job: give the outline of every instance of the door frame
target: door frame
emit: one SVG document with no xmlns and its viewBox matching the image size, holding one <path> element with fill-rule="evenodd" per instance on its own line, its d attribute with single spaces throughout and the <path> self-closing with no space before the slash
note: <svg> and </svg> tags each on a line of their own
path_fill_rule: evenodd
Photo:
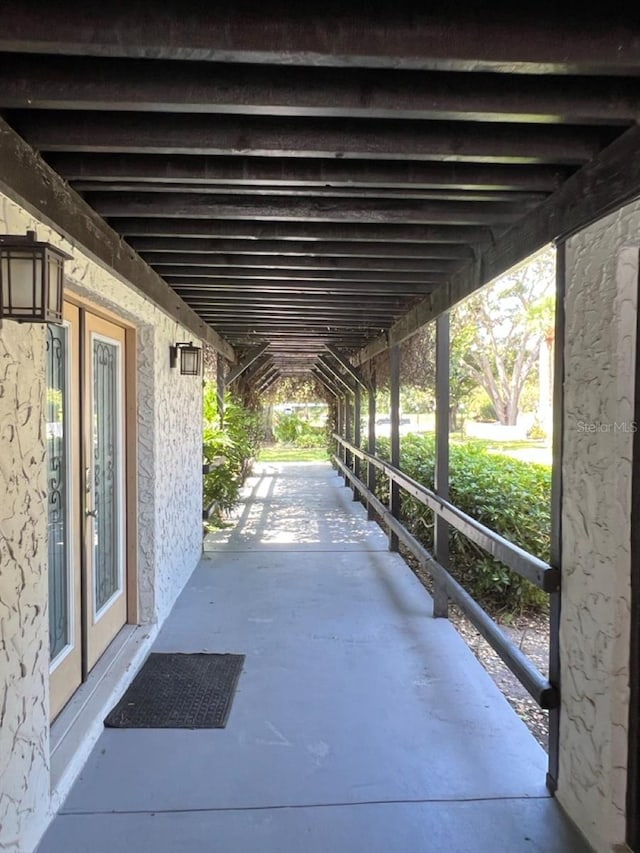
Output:
<svg viewBox="0 0 640 853">
<path fill-rule="evenodd" d="M 66 330 L 65 410 L 64 433 L 66 464 L 66 501 L 68 550 L 67 557 L 68 588 L 67 592 L 71 642 L 49 663 L 50 704 L 52 720 L 58 714 L 82 682 L 82 644 L 81 537 L 82 512 L 80 489 L 80 444 L 78 439 L 80 427 L 80 337 L 79 312 L 78 307 L 67 302 L 64 306 L 64 326 Z"/>
<path fill-rule="evenodd" d="M 126 600 L 126 624 L 137 624 L 139 616 L 138 571 L 138 498 L 137 479 L 138 437 L 137 414 L 137 331 L 134 325 L 116 313 L 97 305 L 89 299 L 67 291 L 64 300 L 79 309 L 81 338 L 80 343 L 80 353 L 85 353 L 86 343 L 83 339 L 83 311 L 121 327 L 125 334 L 124 357 L 124 397 L 123 412 L 125 464 L 123 482 L 126 497 L 124 520 L 124 548 L 125 570 L 124 593 Z M 80 369 L 81 405 L 84 412 L 89 401 L 83 400 L 85 383 L 84 368 L 85 358 L 80 358 Z M 81 480 L 77 485 L 80 493 L 84 494 L 83 473 L 86 467 L 84 456 L 79 469 Z M 82 506 L 80 524 L 84 522 L 84 506 Z M 83 663 L 83 679 L 87 674 Z"/>
</svg>

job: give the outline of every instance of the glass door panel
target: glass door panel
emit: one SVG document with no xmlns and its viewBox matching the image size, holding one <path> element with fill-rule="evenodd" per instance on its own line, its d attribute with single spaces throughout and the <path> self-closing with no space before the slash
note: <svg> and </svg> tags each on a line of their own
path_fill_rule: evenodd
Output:
<svg viewBox="0 0 640 853">
<path fill-rule="evenodd" d="M 78 427 L 78 310 L 72 306 L 65 306 L 65 324 L 47 326 L 46 357 L 47 396 L 46 401 L 48 548 L 49 622 L 51 686 L 51 717 L 55 716 L 80 683 L 82 674 L 81 653 L 80 553 L 79 499 L 77 481 L 79 446 L 73 440 L 74 429 Z"/>
<path fill-rule="evenodd" d="M 126 621 L 125 568 L 125 493 L 124 380 L 125 336 L 124 329 L 86 312 L 85 322 L 85 505 L 87 579 L 85 596 L 86 600 L 87 672 Z"/>
</svg>

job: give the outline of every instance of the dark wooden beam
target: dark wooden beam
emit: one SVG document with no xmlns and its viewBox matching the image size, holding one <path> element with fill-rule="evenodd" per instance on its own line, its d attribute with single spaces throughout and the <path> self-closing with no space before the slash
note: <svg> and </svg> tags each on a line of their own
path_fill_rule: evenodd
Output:
<svg viewBox="0 0 640 853">
<path fill-rule="evenodd" d="M 91 112 L 25 111 L 8 111 L 8 119 L 31 145 L 42 151 L 119 152 L 173 154 L 333 157 L 368 159 L 394 159 L 475 161 L 502 163 L 548 163 L 556 165 L 580 165 L 593 158 L 612 137 L 611 129 L 597 127 L 480 123 L 468 123 L 463 128 L 456 122 L 363 120 L 182 114 L 175 115 Z"/>
<path fill-rule="evenodd" d="M 582 229 L 592 222 L 640 196 L 640 126 L 629 130 L 612 144 L 595 160 L 577 172 L 546 202 L 535 209 L 491 246 L 482 252 L 475 263 L 468 265 L 453 275 L 448 283 L 434 291 L 428 298 L 414 307 L 382 337 L 359 353 L 356 363 L 361 364 L 393 345 L 401 342 L 411 336 L 424 325 L 473 292 L 551 242 L 562 239 Z"/>
<path fill-rule="evenodd" d="M 375 187 L 314 187 L 311 193 L 309 187 L 300 185 L 281 186 L 277 185 L 247 186 L 237 186 L 229 184 L 186 184 L 171 182 L 166 183 L 90 181 L 72 181 L 72 187 L 84 196 L 94 193 L 105 194 L 164 194 L 197 195 L 203 198 L 209 197 L 212 203 L 233 201 L 264 204 L 270 201 L 276 203 L 279 199 L 300 198 L 307 199 L 311 194 L 316 200 L 350 199 L 359 200 L 390 201 L 399 200 L 411 202 L 428 201 L 473 202 L 507 202 L 516 205 L 539 203 L 547 197 L 548 193 L 524 191 L 512 191 L 402 188 L 394 189 Z"/>
<path fill-rule="evenodd" d="M 341 396 L 341 392 L 333 382 L 317 367 L 313 367 L 311 370 L 312 375 L 335 397 L 337 398 Z"/>
<path fill-rule="evenodd" d="M 320 67 L 299 67 L 293 76 L 289 67 L 154 61 L 152 75 L 146 60 L 107 60 L 100 58 L 49 56 L 34 61 L 30 55 L 0 55 L 1 108 L 119 110 L 206 113 L 243 113 L 303 116 L 438 119 L 590 124 L 634 122 L 640 106 L 637 85 L 630 79 L 594 78 L 587 87 L 580 77 L 516 76 L 475 73 L 472 87 L 464 74 L 389 70 L 353 69 L 348 70 Z"/>
<path fill-rule="evenodd" d="M 256 240 L 206 239 L 190 238 L 138 237 L 129 239 L 130 245 L 151 263 L 157 262 L 158 254 L 184 255 L 191 253 L 212 258 L 223 255 L 229 258 L 246 257 L 257 255 L 264 257 L 273 256 L 321 260 L 327 257 L 345 259 L 348 263 L 350 258 L 387 261 L 402 260 L 409 262 L 436 259 L 459 261 L 472 258 L 472 252 L 468 247 L 460 245 L 427 243 L 335 242 Z"/>
<path fill-rule="evenodd" d="M 193 306 L 209 306 L 213 307 L 226 306 L 236 307 L 240 310 L 258 307 L 279 307 L 292 308 L 308 307 L 313 308 L 318 307 L 355 308 L 362 311 L 362 297 L 355 295 L 339 295 L 327 296 L 322 294 L 318 295 L 266 294 L 240 294 L 235 291 L 230 290 L 223 293 L 205 293 L 187 298 L 188 303 Z M 385 295 L 372 296 L 367 302 L 367 308 L 392 310 L 404 307 L 410 302 L 411 298 L 398 298 L 392 293 Z"/>
<path fill-rule="evenodd" d="M 230 361 L 235 361 L 233 347 L 208 325 L 132 250 L 121 239 L 4 121 L 0 118 L 0 188 L 5 194 L 70 241 L 102 267 L 119 278 L 210 345 Z"/>
<path fill-rule="evenodd" d="M 259 3 L 255 0 L 241 0 L 207 5 L 186 0 L 166 0 L 157 14 L 149 15 L 147 6 L 141 2 L 89 4 L 68 0 L 61 15 L 59 7 L 44 0 L 33 0 L 28 4 L 14 0 L 4 0 L 0 51 L 131 58 L 226 62 L 279 63 L 287 65 L 426 69 L 468 71 L 486 70 L 501 73 L 637 74 L 640 67 L 640 46 L 624 7 L 581 6 L 579 20 L 564 7 L 546 4 L 543 10 L 501 5 L 499 15 L 478 14 L 476 4 L 436 11 L 416 3 L 394 5 L 375 2 L 357 8 L 336 0 L 308 3 L 297 9 L 288 2 Z"/>
<path fill-rule="evenodd" d="M 339 364 L 365 391 L 369 391 L 369 385 L 363 377 L 359 369 L 353 365 L 346 356 L 334 347 L 330 345 L 327 345 L 327 350 L 330 354 Z"/>
<path fill-rule="evenodd" d="M 68 180 L 135 181 L 153 183 L 207 183 L 254 187 L 264 185 L 325 187 L 363 187 L 376 186 L 391 189 L 440 189 L 553 192 L 567 176 L 568 171 L 554 166 L 442 162 L 361 161 L 345 162 L 334 159 L 245 157 L 135 154 L 112 154 L 59 152 L 47 154 L 47 161 Z"/>
<path fill-rule="evenodd" d="M 235 268 L 270 270 L 303 270 L 356 271 L 369 270 L 373 271 L 427 273 L 437 272 L 450 273 L 461 265 L 462 260 L 454 261 L 435 259 L 415 259 L 395 258 L 389 259 L 352 257 L 348 258 L 263 255 L 206 254 L 167 252 L 151 254 L 143 253 L 145 260 L 162 275 L 165 269 L 177 266 L 198 269 Z"/>
<path fill-rule="evenodd" d="M 198 282 L 193 280 L 169 279 L 172 288 L 186 299 L 209 293 L 229 293 L 240 299 L 253 294 L 260 295 L 308 295 L 313 294 L 343 296 L 349 294 L 356 296 L 362 302 L 370 297 L 385 296 L 423 296 L 432 292 L 438 286 L 434 284 L 398 284 L 362 282 L 346 282 L 280 281 L 214 280 L 207 282 Z"/>
<path fill-rule="evenodd" d="M 395 271 L 353 270 L 277 269 L 245 268 L 237 266 L 202 268 L 187 266 L 166 266 L 161 268 L 163 277 L 168 281 L 192 279 L 197 282 L 220 279 L 227 281 L 231 279 L 236 281 L 247 280 L 282 281 L 334 281 L 353 282 L 351 281 L 429 284 L 437 284 L 446 281 L 450 275 L 446 272 L 411 272 L 399 270 Z"/>
<path fill-rule="evenodd" d="M 110 219 L 133 217 L 211 219 L 260 221 L 265 220 L 315 222 L 342 222 L 384 224 L 388 223 L 508 226 L 530 209 L 531 203 L 419 201 L 405 200 L 388 201 L 377 199 L 318 199 L 314 197 L 298 198 L 242 198 L 230 196 L 219 197 L 207 195 L 171 193 L 124 193 L 120 195 L 103 192 L 86 194 L 86 201 L 101 215 Z"/>
<path fill-rule="evenodd" d="M 265 352 L 268 347 L 268 342 L 252 348 L 249 352 L 244 354 L 240 363 L 235 366 L 227 375 L 225 379 L 227 387 L 241 375 L 247 371 L 250 366 L 256 362 Z"/>
<path fill-rule="evenodd" d="M 475 245 L 491 244 L 505 228 L 495 229 L 483 226 L 417 225 L 396 224 L 280 222 L 257 222 L 238 220 L 231 221 L 187 219 L 174 217 L 170 219 L 124 218 L 117 221 L 118 232 L 126 236 L 136 236 L 210 238 L 269 240 L 361 242 L 398 242 Z"/>
</svg>

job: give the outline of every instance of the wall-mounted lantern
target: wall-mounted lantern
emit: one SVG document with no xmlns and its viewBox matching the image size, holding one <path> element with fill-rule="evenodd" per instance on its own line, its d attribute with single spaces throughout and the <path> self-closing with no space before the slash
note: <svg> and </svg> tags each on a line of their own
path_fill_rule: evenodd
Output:
<svg viewBox="0 0 640 853">
<path fill-rule="evenodd" d="M 189 375 L 196 376 L 200 375 L 201 369 L 201 362 L 202 352 L 201 348 L 194 346 L 192 342 L 178 342 L 170 348 L 170 368 L 176 368 L 178 364 L 178 355 L 180 363 L 180 371 L 181 375 Z"/>
<path fill-rule="evenodd" d="M 64 282 L 63 268 L 65 260 L 70 260 L 71 256 L 46 242 L 37 241 L 35 232 L 29 230 L 26 235 L 0 235 L 0 310 L 2 318 L 21 322 L 62 323 Z"/>
</svg>

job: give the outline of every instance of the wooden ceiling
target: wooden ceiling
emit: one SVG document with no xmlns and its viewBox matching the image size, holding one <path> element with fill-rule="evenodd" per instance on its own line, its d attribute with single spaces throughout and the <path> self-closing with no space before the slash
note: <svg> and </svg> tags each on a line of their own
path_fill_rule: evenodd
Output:
<svg viewBox="0 0 640 853">
<path fill-rule="evenodd" d="M 180 298 L 232 345 L 238 354 L 265 341 L 273 376 L 308 371 L 329 345 L 359 361 L 414 332 L 421 323 L 529 253 L 639 193 L 637 120 L 640 113 L 640 30 L 635 19 L 583 10 L 578 20 L 561 7 L 489 16 L 486 4 L 450 4 L 425 14 L 424 4 L 327 2 L 283 3 L 127 2 L 97 4 L 4 2 L 0 40 L 0 109 L 4 118 L 171 287 Z"/>
</svg>

